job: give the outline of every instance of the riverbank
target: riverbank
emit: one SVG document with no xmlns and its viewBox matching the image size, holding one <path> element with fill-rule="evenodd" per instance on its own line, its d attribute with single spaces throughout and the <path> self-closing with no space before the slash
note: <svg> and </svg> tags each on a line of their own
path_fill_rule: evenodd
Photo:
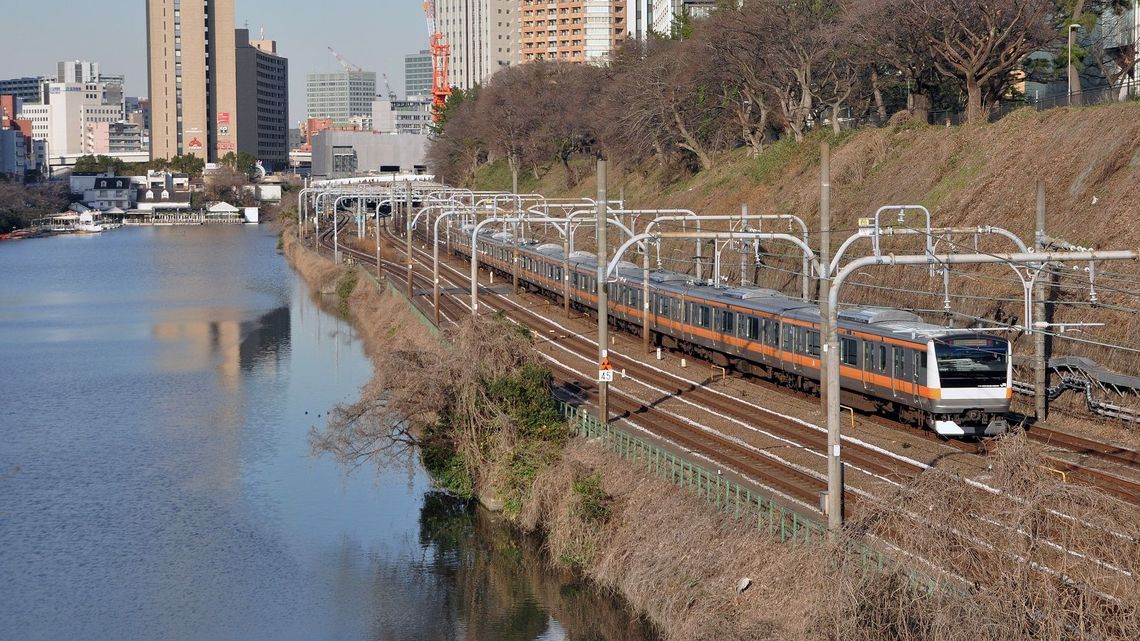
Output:
<svg viewBox="0 0 1140 641">
<path fill-rule="evenodd" d="M 524 532 L 541 534 L 553 565 L 571 569 L 619 595 L 669 639 L 971 639 L 1053 638 L 1047 631 L 1064 631 L 1076 609 L 1093 634 L 1126 638 L 1136 624 L 1096 615 L 1089 588 L 1057 584 L 1037 568 L 1055 562 L 1041 531 L 1062 540 L 1076 540 L 1078 523 L 1095 522 L 1115 531 L 1128 531 L 1128 514 L 1117 514 L 1094 495 L 1057 483 L 1035 465 L 1033 454 L 1015 437 L 1006 442 L 994 458 L 994 483 L 999 491 L 1015 492 L 1026 501 L 1013 507 L 1004 499 L 985 500 L 955 477 L 935 468 L 865 511 L 837 543 L 789 544 L 756 523 L 756 512 L 730 513 L 636 464 L 619 460 L 591 441 L 570 438 L 544 420 L 528 427 L 507 422 L 508 413 L 497 413 L 494 424 L 475 441 L 490 445 L 442 470 L 441 484 L 468 490 L 504 507 L 504 516 Z M 433 397 L 443 387 L 420 379 L 421 388 L 391 388 L 391 367 L 404 379 L 455 372 L 470 376 L 488 350 L 498 359 L 502 353 L 478 342 L 464 348 L 465 328 L 449 336 L 460 347 L 441 350 L 398 295 L 360 286 L 367 281 L 302 248 L 285 234 L 285 251 L 312 287 L 336 297 L 357 326 L 372 335 L 376 376 L 371 386 L 413 396 L 428 437 L 455 429 L 457 399 Z M 347 451 L 362 445 L 352 437 L 372 438 L 367 443 L 401 444 L 365 425 L 373 408 L 365 402 L 336 413 L 357 424 L 339 432 Z M 908 565 L 887 561 L 880 568 L 855 552 L 885 536 L 904 543 L 916 556 L 896 555 Z M 1035 524 L 1031 537 L 996 536 L 993 524 L 1008 521 Z M 537 402 L 498 387 L 496 393 L 479 401 Z M 1096 550 L 1115 563 L 1130 567 L 1129 550 Z M 513 347 L 531 339 L 517 332 L 499 331 L 495 338 Z M 1059 519 L 1054 510 L 1061 501 L 1078 520 Z M 531 363 L 518 354 L 500 364 L 503 369 Z M 962 585 L 954 574 L 986 579 L 978 585 Z M 446 409 L 432 419 L 427 413 L 433 402 Z M 539 402 L 525 416 L 545 411 Z M 398 426 L 383 424 L 381 432 L 390 433 Z M 396 406 L 410 401 L 388 398 Z"/>
</svg>

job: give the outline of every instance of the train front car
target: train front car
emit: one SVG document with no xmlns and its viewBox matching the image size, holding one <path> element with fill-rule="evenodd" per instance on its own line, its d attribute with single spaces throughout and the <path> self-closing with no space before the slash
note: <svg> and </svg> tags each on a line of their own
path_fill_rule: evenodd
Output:
<svg viewBox="0 0 1140 641">
<path fill-rule="evenodd" d="M 927 368 L 928 386 L 934 393 L 928 410 L 932 428 L 939 434 L 945 436 L 994 436 L 1005 432 L 1008 428 L 1006 417 L 1012 400 L 1010 343 L 1006 339 L 985 334 L 949 333 L 933 338 L 927 344 L 927 361 L 936 365 Z"/>
</svg>

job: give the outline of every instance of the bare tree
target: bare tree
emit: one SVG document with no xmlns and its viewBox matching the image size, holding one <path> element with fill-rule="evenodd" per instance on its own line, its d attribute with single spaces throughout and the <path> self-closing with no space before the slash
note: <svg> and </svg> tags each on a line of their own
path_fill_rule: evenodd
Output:
<svg viewBox="0 0 1140 641">
<path fill-rule="evenodd" d="M 710 50 L 716 66 L 725 77 L 722 87 L 722 91 L 741 130 L 741 137 L 752 155 L 757 155 L 762 151 L 773 105 L 767 84 L 764 79 L 768 71 L 757 44 L 760 34 L 757 29 L 758 21 L 744 19 L 745 15 L 735 8 L 725 8 L 715 14 L 708 28 L 720 36 L 710 41 Z"/>
<path fill-rule="evenodd" d="M 807 0 L 759 0 L 743 4 L 740 16 L 757 38 L 758 55 L 766 64 L 766 70 L 760 77 L 762 83 L 776 102 L 786 130 L 798 141 L 802 141 L 814 108 L 812 91 L 817 64 L 822 60 L 826 52 L 822 26 L 836 15 L 836 6 L 830 3 L 820 3 Z"/>
<path fill-rule="evenodd" d="M 1001 95 L 1014 81 L 1011 72 L 1021 64 L 1027 55 L 1056 41 L 1057 33 L 1051 21 L 1055 11 L 1053 0 L 901 0 L 892 5 L 897 22 L 907 25 L 907 30 L 922 37 L 939 72 L 962 83 L 967 93 L 967 119 L 971 124 L 986 120 L 984 98 L 986 94 Z"/>
</svg>

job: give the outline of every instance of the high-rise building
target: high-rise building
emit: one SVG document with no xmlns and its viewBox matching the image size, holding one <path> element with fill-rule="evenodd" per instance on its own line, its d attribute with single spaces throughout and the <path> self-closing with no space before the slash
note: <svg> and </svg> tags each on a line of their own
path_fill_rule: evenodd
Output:
<svg viewBox="0 0 1140 641">
<path fill-rule="evenodd" d="M 237 150 L 238 130 L 235 47 L 234 0 L 147 0 L 147 17 L 149 88 L 151 111 L 151 153 L 154 158 L 191 154 L 212 162 L 225 153 Z"/>
<path fill-rule="evenodd" d="M 627 19 L 626 0 L 521 0 L 520 30 L 521 62 L 552 60 L 581 63 L 604 63 L 612 53 L 629 35 L 630 26 Z"/>
<path fill-rule="evenodd" d="M 250 40 L 248 29 L 237 29 L 236 36 L 237 121 L 243 124 L 238 133 L 238 150 L 247 152 L 263 162 L 270 171 L 284 168 L 288 160 L 288 60 L 277 54 L 276 42 L 272 40 Z"/>
<path fill-rule="evenodd" d="M 38 103 L 42 101 L 41 85 L 46 79 L 43 77 L 22 77 L 12 79 L 0 80 L 0 95 L 12 95 L 20 98 L 28 103 Z"/>
<path fill-rule="evenodd" d="M 692 18 L 707 18 L 715 8 L 715 0 L 653 0 L 650 4 L 650 11 L 646 12 L 650 15 L 649 27 L 653 32 L 660 35 L 669 36 L 672 32 L 674 25 L 681 17 L 686 15 Z"/>
<path fill-rule="evenodd" d="M 430 96 L 433 88 L 433 64 L 430 50 L 422 50 L 417 53 L 405 55 L 404 60 L 405 73 L 404 78 L 405 97 L 410 98 L 417 96 Z"/>
<path fill-rule="evenodd" d="M 371 116 L 372 102 L 376 94 L 376 73 L 367 71 L 346 71 L 334 73 L 312 73 L 307 75 L 306 90 L 307 118 L 331 118 L 334 127 L 349 127 L 353 116 Z"/>
<path fill-rule="evenodd" d="M 448 84 L 466 90 L 477 84 L 484 83 L 498 70 L 520 62 L 518 33 L 520 0 L 435 0 L 436 24 L 451 48 L 448 73 Z"/>
</svg>

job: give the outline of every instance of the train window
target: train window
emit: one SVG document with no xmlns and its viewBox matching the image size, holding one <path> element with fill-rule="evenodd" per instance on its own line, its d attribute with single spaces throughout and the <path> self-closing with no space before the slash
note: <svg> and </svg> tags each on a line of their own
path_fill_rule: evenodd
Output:
<svg viewBox="0 0 1140 641">
<path fill-rule="evenodd" d="M 697 315 L 697 324 L 705 328 L 712 328 L 712 311 L 710 307 L 702 305 L 697 308 L 698 317 Z"/>
<path fill-rule="evenodd" d="M 904 348 L 898 347 L 897 346 L 893 348 L 894 363 L 894 378 L 901 379 L 905 378 L 905 355 Z"/>
<path fill-rule="evenodd" d="M 840 337 L 840 357 L 841 363 L 852 366 L 856 366 L 858 361 L 858 342 L 854 339 L 844 337 Z"/>
<path fill-rule="evenodd" d="M 746 317 L 745 330 L 745 337 L 752 340 L 758 340 L 760 337 L 760 319 L 750 316 Z"/>
<path fill-rule="evenodd" d="M 885 372 L 887 369 L 887 349 L 884 344 L 880 344 L 878 352 L 878 361 L 877 363 L 879 371 Z"/>
<path fill-rule="evenodd" d="M 764 319 L 765 341 L 769 346 L 777 347 L 779 342 L 779 324 L 776 320 Z"/>
<path fill-rule="evenodd" d="M 802 328 L 798 327 L 795 330 L 795 351 L 798 353 L 806 353 L 807 349 L 806 331 Z"/>
<path fill-rule="evenodd" d="M 670 315 L 670 304 L 671 298 L 663 296 L 659 298 L 659 313 L 664 316 L 669 317 Z"/>
<path fill-rule="evenodd" d="M 820 334 L 816 331 L 806 331 L 807 337 L 807 353 L 813 356 L 818 357 L 820 354 Z"/>
<path fill-rule="evenodd" d="M 786 351 L 792 351 L 793 345 L 794 327 L 785 323 L 783 326 L 783 349 Z"/>
<path fill-rule="evenodd" d="M 868 370 L 874 368 L 874 347 L 872 343 L 868 341 L 863 341 L 864 350 L 863 353 L 863 369 Z"/>
<path fill-rule="evenodd" d="M 912 353 L 913 362 L 912 362 L 914 378 L 918 381 L 921 368 L 921 360 L 922 352 L 915 350 Z"/>
<path fill-rule="evenodd" d="M 735 313 L 728 311 L 720 311 L 720 331 L 727 334 L 735 334 Z"/>
</svg>

